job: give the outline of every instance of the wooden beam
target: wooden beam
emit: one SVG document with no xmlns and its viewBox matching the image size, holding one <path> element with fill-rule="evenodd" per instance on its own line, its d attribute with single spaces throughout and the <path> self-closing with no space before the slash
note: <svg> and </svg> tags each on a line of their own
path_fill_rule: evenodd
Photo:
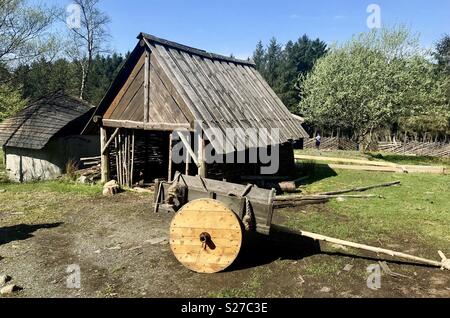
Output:
<svg viewBox="0 0 450 318">
<path fill-rule="evenodd" d="M 199 166 L 199 162 L 195 153 L 192 149 L 191 145 L 183 134 L 180 133 L 178 134 L 180 138 L 187 150 L 193 160 L 197 166 Z"/>
<path fill-rule="evenodd" d="M 103 119 L 103 125 L 107 127 L 116 128 L 139 129 L 143 130 L 164 131 L 189 130 L 191 129 L 191 125 L 187 123 L 146 123 L 135 121 L 123 120 Z"/>
<path fill-rule="evenodd" d="M 109 153 L 106 153 L 102 152 L 101 157 L 101 182 L 105 183 L 109 181 L 109 177 L 110 173 L 109 168 L 110 167 L 109 162 Z M 100 141 L 101 149 L 104 149 L 106 145 L 107 141 L 107 132 L 105 127 L 100 127 Z"/>
<path fill-rule="evenodd" d="M 113 140 L 114 140 L 118 133 L 119 132 L 119 128 L 116 128 L 116 129 L 109 139 L 106 143 L 104 147 L 101 152 L 102 155 L 105 154 L 106 151 Z"/>
<path fill-rule="evenodd" d="M 133 186 L 134 180 L 134 168 L 135 150 L 135 132 L 133 129 L 132 134 L 132 140 L 131 157 L 131 165 L 130 180 L 131 186 Z"/>
<path fill-rule="evenodd" d="M 169 148 L 168 165 L 168 181 L 171 182 L 172 180 L 172 168 L 173 164 L 172 159 L 172 152 L 173 142 L 172 138 L 173 136 L 171 133 L 169 136 Z"/>
<path fill-rule="evenodd" d="M 189 175 L 190 161 L 190 157 L 189 152 L 186 152 L 186 156 L 185 169 L 185 174 L 188 175 Z"/>
<path fill-rule="evenodd" d="M 201 135 L 202 134 L 199 134 L 198 139 L 199 146 L 198 153 L 198 175 L 203 178 L 206 178 L 207 176 L 207 172 L 205 158 L 205 141 Z"/>
<path fill-rule="evenodd" d="M 149 92 L 150 84 L 150 53 L 148 49 L 146 49 L 145 54 L 144 75 L 144 123 L 148 123 L 150 120 L 149 116 L 150 110 L 149 112 L 150 102 L 150 90 Z"/>
</svg>

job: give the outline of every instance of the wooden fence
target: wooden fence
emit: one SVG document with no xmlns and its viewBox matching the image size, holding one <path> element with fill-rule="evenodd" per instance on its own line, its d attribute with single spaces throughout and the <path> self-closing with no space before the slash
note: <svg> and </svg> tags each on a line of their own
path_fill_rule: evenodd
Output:
<svg viewBox="0 0 450 318">
<path fill-rule="evenodd" d="M 369 148 L 370 150 L 402 155 L 412 155 L 438 157 L 450 157 L 450 143 L 430 142 L 422 142 L 410 141 L 405 143 L 401 142 L 383 142 L 372 142 Z M 324 150 L 341 150 L 354 151 L 358 150 L 358 145 L 349 139 L 333 137 L 329 138 L 322 138 L 321 149 Z M 304 149 L 311 149 L 315 148 L 315 139 L 305 140 Z"/>
</svg>

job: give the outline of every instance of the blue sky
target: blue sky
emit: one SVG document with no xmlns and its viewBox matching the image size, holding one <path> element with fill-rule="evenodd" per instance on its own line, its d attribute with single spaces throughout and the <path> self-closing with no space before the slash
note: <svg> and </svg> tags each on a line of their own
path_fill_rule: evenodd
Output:
<svg viewBox="0 0 450 318">
<path fill-rule="evenodd" d="M 255 0 L 230 0 L 224 1 L 180 0 L 101 0 L 101 7 L 112 19 L 110 30 L 112 37 L 111 47 L 119 52 L 123 53 L 135 47 L 137 34 L 142 31 L 164 38 L 210 51 L 227 55 L 231 53 L 242 59 L 252 54 L 258 39 L 266 43 L 273 35 L 283 43 L 291 39 L 294 40 L 305 33 L 314 38 L 318 37 L 328 43 L 348 40 L 353 34 L 367 31 L 366 19 L 370 15 L 366 11 L 368 5 L 374 3 L 380 6 L 383 25 L 404 24 L 420 34 L 422 44 L 428 48 L 445 33 L 450 33 L 450 0 L 371 0 L 367 1 L 361 0 L 281 0 L 277 1 Z M 60 4 L 69 3 L 69 0 L 46 0 Z"/>
</svg>

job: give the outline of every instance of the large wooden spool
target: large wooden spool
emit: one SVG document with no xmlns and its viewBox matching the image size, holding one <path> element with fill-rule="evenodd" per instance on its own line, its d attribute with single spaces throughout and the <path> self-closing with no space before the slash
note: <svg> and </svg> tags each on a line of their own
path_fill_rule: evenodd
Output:
<svg viewBox="0 0 450 318">
<path fill-rule="evenodd" d="M 211 199 L 198 199 L 187 204 L 176 214 L 171 223 L 170 230 L 170 244 L 172 251 L 179 262 L 189 269 L 196 272 L 203 273 L 216 273 L 225 270 L 236 260 L 241 248 L 243 237 L 242 227 L 239 219 L 234 212 L 221 202 Z"/>
</svg>

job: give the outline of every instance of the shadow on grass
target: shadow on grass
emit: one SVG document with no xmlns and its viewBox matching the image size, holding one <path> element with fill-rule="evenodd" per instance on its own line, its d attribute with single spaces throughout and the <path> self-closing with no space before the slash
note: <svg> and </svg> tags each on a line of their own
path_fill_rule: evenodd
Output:
<svg viewBox="0 0 450 318">
<path fill-rule="evenodd" d="M 256 267 L 272 263 L 277 260 L 288 260 L 297 261 L 315 255 L 323 255 L 344 257 L 354 259 L 366 260 L 375 263 L 379 261 L 385 261 L 392 264 L 405 265 L 411 265 L 429 268 L 434 268 L 433 266 L 398 260 L 392 260 L 382 257 L 378 258 L 371 256 L 358 255 L 349 253 L 322 251 L 319 242 L 309 238 L 302 236 L 298 233 L 282 226 L 273 225 L 271 235 L 269 236 L 254 234 L 248 237 L 245 237 L 241 251 L 236 261 L 227 271 L 233 271 Z M 365 253 L 363 250 L 361 253 Z"/>
<path fill-rule="evenodd" d="M 416 165 L 430 165 L 437 164 L 441 165 L 443 164 L 450 165 L 450 160 L 444 158 L 425 156 L 403 155 L 390 154 L 372 153 L 368 153 L 369 159 L 378 159 L 393 163 L 399 164 Z"/>
<path fill-rule="evenodd" d="M 326 164 L 322 164 L 313 162 L 302 162 L 296 165 L 297 173 L 298 178 L 305 177 L 302 181 L 295 185 L 298 186 L 312 184 L 319 181 L 333 177 L 337 176 L 336 172 Z"/>
<path fill-rule="evenodd" d="M 64 223 L 59 222 L 59 223 L 44 224 L 34 225 L 27 225 L 23 224 L 7 227 L 0 227 L 0 246 L 11 242 L 24 240 L 34 237 L 33 233 L 41 229 L 49 229 L 56 228 Z"/>
</svg>

